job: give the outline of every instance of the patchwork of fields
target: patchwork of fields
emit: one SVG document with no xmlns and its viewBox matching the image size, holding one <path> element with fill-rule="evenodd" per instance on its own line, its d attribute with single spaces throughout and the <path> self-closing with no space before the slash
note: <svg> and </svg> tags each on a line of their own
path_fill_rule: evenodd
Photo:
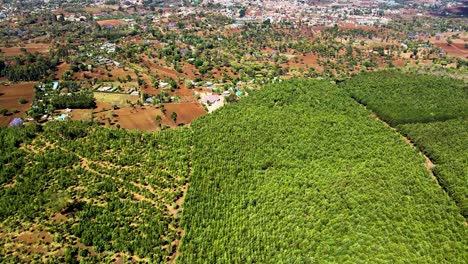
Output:
<svg viewBox="0 0 468 264">
<path fill-rule="evenodd" d="M 238 263 L 338 263 L 351 262 L 466 263 L 468 259 L 468 231 L 466 223 L 467 161 L 466 85 L 456 81 L 386 72 L 358 76 L 340 87 L 325 81 L 291 80 L 271 85 L 196 121 L 188 128 L 178 128 L 152 133 L 105 128 L 82 122 L 50 122 L 44 126 L 30 126 L 23 128 L 0 128 L 0 262 L 117 262 Z M 434 171 L 442 187 L 432 177 L 424 165 L 425 158 L 400 135 L 372 117 L 372 113 L 359 105 L 349 94 L 406 135 L 436 164 Z M 391 79 L 408 85 L 393 85 Z"/>
</svg>

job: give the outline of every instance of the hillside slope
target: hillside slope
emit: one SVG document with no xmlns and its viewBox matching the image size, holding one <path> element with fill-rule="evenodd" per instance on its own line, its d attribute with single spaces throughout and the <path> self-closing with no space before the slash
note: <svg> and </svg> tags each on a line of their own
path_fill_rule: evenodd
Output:
<svg viewBox="0 0 468 264">
<path fill-rule="evenodd" d="M 432 160 L 435 165 L 434 173 L 445 190 L 456 202 L 464 216 L 468 219 L 468 107 L 468 86 L 466 82 L 449 78 L 403 73 L 396 71 L 383 71 L 362 74 L 344 83 L 343 87 L 358 101 L 364 104 L 381 118 L 400 131 L 410 139 L 424 153 Z"/>
<path fill-rule="evenodd" d="M 172 258 L 181 234 L 178 221 L 180 201 L 189 173 L 189 162 L 190 132 L 186 128 L 167 131 L 155 134 L 109 129 L 80 122 L 52 122 L 43 127 L 7 128 L 0 129 L 0 135 L 2 151 L 0 168 L 0 262 L 23 263 L 51 262 L 60 263 L 73 263 L 78 260 L 90 263 L 100 263 L 115 260 L 140 260 L 148 262 L 166 262 Z"/>
<path fill-rule="evenodd" d="M 429 175 L 424 166 L 424 158 L 399 135 L 371 117 L 369 113 L 337 87 L 326 82 L 291 80 L 254 93 L 237 104 L 228 106 L 213 114 L 197 120 L 192 127 L 194 131 L 193 170 L 184 208 L 182 225 L 185 231 L 177 263 L 295 263 L 394 262 L 465 263 L 468 259 L 468 242 L 467 229 L 456 205 Z"/>
</svg>

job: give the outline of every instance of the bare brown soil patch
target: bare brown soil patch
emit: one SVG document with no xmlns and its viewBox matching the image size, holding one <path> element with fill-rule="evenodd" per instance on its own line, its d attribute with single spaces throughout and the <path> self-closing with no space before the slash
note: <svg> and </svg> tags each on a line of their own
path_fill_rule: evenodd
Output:
<svg viewBox="0 0 468 264">
<path fill-rule="evenodd" d="M 67 217 L 64 215 L 60 213 L 56 213 L 53 217 L 54 223 L 58 224 L 64 222 L 68 221 L 67 220 Z"/>
<path fill-rule="evenodd" d="M 0 126 L 8 126 L 11 121 L 16 117 L 24 117 L 26 110 L 30 108 L 32 101 L 34 93 L 33 87 L 38 84 L 35 82 L 25 82 L 23 83 L 11 84 L 7 86 L 3 85 L 0 85 L 0 109 L 7 108 L 11 114 L 11 110 L 15 109 L 19 111 L 19 113 L 13 114 L 6 116 L 0 115 Z M 27 100 L 27 104 L 20 104 L 19 101 L 22 97 Z"/>
<path fill-rule="evenodd" d="M 184 124 L 188 124 L 190 123 L 195 119 L 205 114 L 207 114 L 206 113 L 202 106 L 197 102 L 192 102 L 194 103 L 176 103 L 166 104 L 165 107 L 167 111 L 166 114 L 169 118 L 170 117 L 172 112 L 176 112 L 177 114 L 177 120 L 176 125 Z M 173 121 L 171 120 L 170 120 L 173 125 L 175 125 Z"/>
<path fill-rule="evenodd" d="M 152 107 L 135 107 L 133 108 L 128 106 L 112 111 L 117 116 L 113 117 L 110 117 L 110 112 L 107 112 L 96 114 L 96 117 L 98 117 L 102 120 L 110 119 L 112 123 L 104 122 L 106 126 L 112 126 L 118 123 L 121 128 L 148 131 L 154 131 L 158 130 L 158 125 L 155 119 L 157 115 L 163 116 L 162 122 L 165 123 L 169 121 L 163 114 L 159 109 Z"/>
<path fill-rule="evenodd" d="M 97 23 L 101 26 L 114 26 L 124 24 L 124 21 L 116 19 L 111 19 L 109 20 L 105 20 L 97 21 Z"/>
<path fill-rule="evenodd" d="M 55 77 L 58 79 L 61 79 L 61 77 L 65 71 L 69 70 L 70 68 L 70 64 L 65 63 L 61 63 L 61 64 L 57 66 L 57 69 Z"/>
<path fill-rule="evenodd" d="M 87 246 L 82 243 L 78 242 L 75 243 L 76 247 L 78 247 L 78 248 L 87 250 L 90 254 L 90 255 L 95 256 L 97 256 L 97 254 L 94 250 L 92 246 Z"/>
<path fill-rule="evenodd" d="M 48 44 L 40 43 L 29 43 L 27 44 L 26 44 L 22 47 L 0 47 L 0 50 L 7 56 L 15 56 L 23 54 L 22 49 L 23 48 L 27 50 L 28 52 L 33 53 L 37 52 L 42 53 L 48 53 L 50 48 L 51 44 L 47 43 Z"/>
<path fill-rule="evenodd" d="M 128 78 L 127 77 L 128 74 L 132 79 L 136 79 L 137 77 L 134 71 L 135 70 L 130 69 L 126 67 L 114 67 L 111 69 L 111 73 L 112 77 L 109 77 L 106 75 L 100 78 L 103 78 L 116 80 L 119 78 L 124 79 Z"/>
<path fill-rule="evenodd" d="M 50 234 L 48 232 L 40 231 L 35 231 L 31 232 L 27 231 L 29 232 L 24 232 L 19 235 L 18 234 L 17 240 L 26 244 L 34 244 L 40 242 L 48 244 L 52 242 L 52 238 Z"/>
<path fill-rule="evenodd" d="M 172 127 L 179 125 L 188 124 L 192 122 L 196 118 L 205 114 L 206 113 L 202 106 L 197 102 L 190 102 L 186 103 L 175 103 L 165 104 L 164 107 L 166 111 L 164 115 L 160 109 L 152 106 L 137 106 L 133 107 L 127 106 L 114 110 L 110 110 L 110 108 L 104 108 L 108 110 L 103 112 L 103 109 L 97 110 L 94 111 L 96 120 L 100 121 L 104 125 L 110 127 L 114 127 L 118 124 L 121 128 L 148 131 L 155 131 L 159 130 L 158 122 L 156 120 L 156 116 L 158 115 L 162 117 L 161 121 L 161 125 L 166 125 Z M 177 113 L 177 119 L 175 123 L 171 118 L 172 111 Z M 72 119 L 77 120 L 83 120 L 78 118 L 73 116 Z"/>
<path fill-rule="evenodd" d="M 468 49 L 464 48 L 464 44 L 460 43 L 454 43 L 450 45 L 449 45 L 446 43 L 444 43 L 436 42 L 435 45 L 443 49 L 447 54 L 447 55 L 452 56 L 464 58 L 468 58 Z"/>
<path fill-rule="evenodd" d="M 186 76 L 187 78 L 191 78 L 191 79 L 195 78 L 195 74 L 197 71 L 196 67 L 195 66 L 188 63 L 185 63 L 182 68 L 183 72 Z"/>
<path fill-rule="evenodd" d="M 464 46 L 466 42 L 466 41 L 463 37 L 459 39 L 452 39 L 453 43 L 449 46 L 447 42 L 447 37 L 451 37 L 448 33 L 444 33 L 441 39 L 439 40 L 434 39 L 436 38 L 430 38 L 429 41 L 433 44 L 442 49 L 450 56 L 452 56 L 464 58 L 468 58 L 468 49 Z"/>
<path fill-rule="evenodd" d="M 152 71 L 156 71 L 160 77 L 164 78 L 165 77 L 174 78 L 172 79 L 177 79 L 177 77 L 183 77 L 183 74 L 176 71 L 175 70 L 166 68 L 158 65 L 152 64 L 151 69 Z"/>
</svg>

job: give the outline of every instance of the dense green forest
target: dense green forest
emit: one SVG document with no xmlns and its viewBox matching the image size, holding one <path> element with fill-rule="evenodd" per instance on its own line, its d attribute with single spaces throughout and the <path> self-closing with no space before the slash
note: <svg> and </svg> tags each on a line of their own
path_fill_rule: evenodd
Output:
<svg viewBox="0 0 468 264">
<path fill-rule="evenodd" d="M 435 163 L 434 173 L 452 198 L 457 202 L 464 216 L 468 218 L 468 161 L 467 157 L 468 149 L 467 145 L 468 133 L 468 85 L 463 81 L 427 75 L 405 74 L 394 71 L 383 71 L 385 72 L 368 73 L 360 75 L 344 84 L 345 89 L 349 91 L 352 96 L 376 112 L 378 116 L 396 127 L 411 140 Z"/>
<path fill-rule="evenodd" d="M 192 125 L 194 131 L 193 168 L 185 203 L 182 225 L 185 231 L 180 251 L 179 263 L 319 263 L 394 262 L 465 263 L 468 259 L 468 233 L 459 209 L 430 176 L 424 165 L 424 158 L 399 135 L 374 119 L 342 90 L 326 81 L 321 82 L 292 80 L 266 87 L 235 104 L 195 121 Z"/>
<path fill-rule="evenodd" d="M 468 86 L 464 81 L 428 75 L 422 75 L 406 73 L 401 73 L 397 71 L 378 71 L 380 72 L 364 73 L 346 82 L 344 86 L 353 98 L 370 108 L 381 118 L 393 125 L 408 123 L 421 123 L 435 121 L 442 121 L 459 117 L 468 117 Z"/>
<path fill-rule="evenodd" d="M 466 167 L 465 149 L 466 119 L 460 119 L 429 123 L 405 124 L 398 127 L 414 140 L 437 164 L 435 174 L 448 175 L 439 178 L 444 187 L 440 187 L 424 166 L 424 157 L 398 134 L 371 116 L 371 112 L 362 107 L 348 95 L 353 82 L 360 84 L 359 78 L 346 83 L 344 89 L 326 80 L 290 80 L 270 85 L 193 122 L 191 126 L 152 133 L 106 128 L 83 122 L 48 122 L 45 126 L 33 125 L 17 128 L 0 128 L 0 262 L 92 263 L 118 261 L 170 262 L 175 259 L 177 263 L 292 263 L 397 262 L 464 263 L 468 261 L 468 230 L 460 209 L 460 201 L 452 197 L 465 197 L 467 187 L 463 183 Z M 380 73 L 374 73 L 374 83 L 382 83 Z M 26 235 L 40 237 L 28 242 Z M 458 178 L 452 176 L 454 171 L 462 172 Z M 363 75 L 369 82 L 373 80 L 372 75 Z M 438 96 L 447 94 L 442 89 Z"/>
<path fill-rule="evenodd" d="M 441 183 L 458 204 L 461 209 L 464 216 L 468 218 L 468 160 L 467 156 L 468 150 L 468 119 L 454 119 L 442 122 L 406 124 L 397 127 L 420 147 L 425 154 L 436 164 L 434 171 Z"/>
<path fill-rule="evenodd" d="M 28 126 L 24 128 L 0 128 L 1 155 L 0 194 L 0 262 L 37 261 L 48 261 L 61 263 L 79 260 L 94 263 L 111 261 L 117 252 L 129 258 L 142 258 L 150 262 L 168 261 L 175 250 L 175 244 L 180 238 L 177 201 L 181 196 L 189 171 L 189 131 L 185 129 L 170 130 L 156 134 L 107 129 L 86 123 L 74 122 L 65 123 L 51 122 L 44 126 Z M 17 237 L 25 231 L 48 234 L 52 241 L 48 243 L 46 238 L 40 244 L 49 254 L 44 258 L 30 247 L 24 246 L 18 250 L 15 245 L 21 242 Z"/>
</svg>

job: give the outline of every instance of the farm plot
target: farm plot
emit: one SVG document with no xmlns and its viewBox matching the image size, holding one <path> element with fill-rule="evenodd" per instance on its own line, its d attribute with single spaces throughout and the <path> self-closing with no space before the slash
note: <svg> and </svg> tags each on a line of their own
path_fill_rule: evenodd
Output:
<svg viewBox="0 0 468 264">
<path fill-rule="evenodd" d="M 190 144 L 187 129 L 176 129 L 154 134 L 109 129 L 80 122 L 50 122 L 45 127 L 5 128 L 0 129 L 1 160 L 0 165 L 0 262 L 17 263 L 47 262 L 68 263 L 79 261 L 94 263 L 112 262 L 119 258 L 124 261 L 141 261 L 153 263 L 168 262 L 174 257 L 175 248 L 180 238 L 180 232 L 178 218 L 180 201 L 189 170 L 188 152 Z"/>
<path fill-rule="evenodd" d="M 116 105 L 120 107 L 129 105 L 128 104 L 128 102 L 135 103 L 139 100 L 140 100 L 140 96 L 130 95 L 131 94 L 116 93 L 98 92 L 94 92 L 94 96 L 96 100 L 101 102 L 108 103 L 112 105 Z"/>
<path fill-rule="evenodd" d="M 30 53 L 36 53 L 34 52 L 43 53 L 48 53 L 51 47 L 51 44 L 39 43 L 28 43 L 21 47 L 0 47 L 1 52 L 5 54 L 5 56 L 10 57 L 17 56 L 23 54 L 23 49 L 29 52 Z"/>
<path fill-rule="evenodd" d="M 23 117 L 26 110 L 30 107 L 34 95 L 34 91 L 33 87 L 38 83 L 32 82 L 24 83 L 11 84 L 7 86 L 3 85 L 0 85 L 0 109 L 5 109 L 9 111 L 5 114 L 7 115 L 0 114 L 0 126 L 6 126 L 16 117 Z"/>
<path fill-rule="evenodd" d="M 262 90 L 252 92 L 249 96 L 214 113 L 200 118 L 193 123 L 193 168 L 184 206 L 182 225 L 184 234 L 177 263 L 288 263 L 425 262 L 465 263 L 468 258 L 467 248 L 468 234 L 464 219 L 455 204 L 433 180 L 424 166 L 424 158 L 399 135 L 374 119 L 342 91 L 327 82 L 293 80 L 270 86 Z"/>
</svg>

